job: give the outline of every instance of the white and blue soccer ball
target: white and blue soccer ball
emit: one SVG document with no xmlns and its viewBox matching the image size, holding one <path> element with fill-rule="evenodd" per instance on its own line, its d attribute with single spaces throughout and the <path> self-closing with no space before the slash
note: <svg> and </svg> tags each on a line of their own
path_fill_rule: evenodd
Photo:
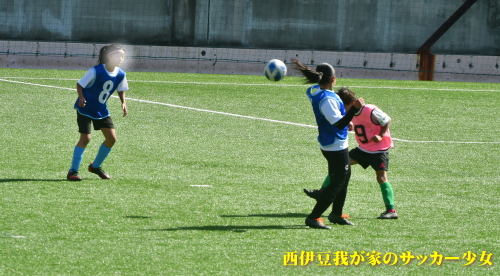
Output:
<svg viewBox="0 0 500 276">
<path fill-rule="evenodd" d="M 281 60 L 277 59 L 273 59 L 269 61 L 268 61 L 265 66 L 264 71 L 266 78 L 272 81 L 279 81 L 283 79 L 286 76 L 287 72 L 287 68 L 286 66 Z"/>
</svg>

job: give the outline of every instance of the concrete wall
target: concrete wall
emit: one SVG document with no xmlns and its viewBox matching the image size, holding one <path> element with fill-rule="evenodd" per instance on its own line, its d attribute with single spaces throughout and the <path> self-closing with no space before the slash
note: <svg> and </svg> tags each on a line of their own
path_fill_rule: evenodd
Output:
<svg viewBox="0 0 500 276">
<path fill-rule="evenodd" d="M 70 0 L 0 0 L 0 40 L 8 40 L 107 43 L 116 42 L 124 44 L 174 46 L 225 47 L 363 52 L 405 53 L 413 54 L 466 0 L 416 0 L 412 1 L 390 0 L 282 0 L 274 1 L 252 0 L 140 0 L 90 0 L 86 1 Z M 433 54 L 450 55 L 479 55 L 500 56 L 500 3 L 496 0 L 479 0 L 432 48 Z"/>
<path fill-rule="evenodd" d="M 335 66 L 338 77 L 346 78 L 418 80 L 418 54 L 362 53 L 297 50 L 271 50 L 230 48 L 154 46 L 123 45 L 126 51 L 126 58 L 122 68 L 127 71 L 180 72 L 197 73 L 239 74 L 260 75 L 264 78 L 263 73 L 264 64 L 270 59 L 277 58 L 285 61 L 290 66 L 289 61 L 294 57 L 308 64 L 312 61 L 327 62 Z M 9 54 L 0 55 L 0 67 L 9 68 L 28 68 L 71 69 L 86 70 L 96 63 L 101 44 L 62 43 L 13 41 L 6 43 L 0 43 L 0 52 L 8 52 Z M 500 82 L 500 57 L 482 56 L 437 55 L 434 77 L 435 81 Z M 253 57 L 248 60 L 233 60 L 234 56 L 247 57 Z M 298 76 L 294 70 L 289 70 L 289 75 Z M 155 59 L 147 58 L 153 54 L 157 55 Z"/>
</svg>

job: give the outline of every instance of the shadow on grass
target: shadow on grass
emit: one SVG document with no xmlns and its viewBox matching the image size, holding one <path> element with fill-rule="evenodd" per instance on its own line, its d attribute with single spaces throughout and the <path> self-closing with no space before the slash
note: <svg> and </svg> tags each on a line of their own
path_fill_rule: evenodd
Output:
<svg viewBox="0 0 500 276">
<path fill-rule="evenodd" d="M 226 231 L 241 232 L 245 232 L 249 230 L 271 230 L 276 229 L 280 230 L 291 229 L 304 229 L 308 227 L 304 225 L 214 225 L 208 226 L 194 226 L 182 227 L 159 229 L 146 229 L 143 231 L 184 231 L 188 230 L 207 231 Z M 244 218 L 255 217 L 278 218 L 305 218 L 308 214 L 300 213 L 275 213 L 271 214 L 259 214 L 237 215 L 220 215 L 220 217 L 233 218 L 237 218 L 239 217 Z"/>
<path fill-rule="evenodd" d="M 41 181 L 46 182 L 57 182 L 64 181 L 68 182 L 68 180 L 64 179 L 0 179 L 0 183 L 7 182 L 37 182 Z"/>
<path fill-rule="evenodd" d="M 244 218 L 251 217 L 259 217 L 278 218 L 304 218 L 308 216 L 308 214 L 302 213 L 276 213 L 272 214 L 258 214 L 238 215 L 220 215 L 220 217 L 234 218 L 241 217 L 246 217 Z"/>
<path fill-rule="evenodd" d="M 225 218 L 236 218 L 240 217 L 242 218 L 257 217 L 278 218 L 304 218 L 304 219 L 309 215 L 305 213 L 276 213 L 274 214 L 259 214 L 237 215 L 220 215 L 220 217 Z M 349 219 L 353 219 L 372 220 L 380 220 L 376 218 L 378 217 L 360 217 L 355 216 L 347 218 Z M 329 213 L 327 213 L 322 216 L 325 218 L 325 222 L 327 217 L 326 215 Z"/>
<path fill-rule="evenodd" d="M 292 229 L 304 229 L 308 227 L 304 225 L 228 225 L 226 226 L 200 226 L 178 227 L 174 228 L 154 229 L 146 229 L 143 231 L 184 231 L 188 230 L 209 231 L 226 231 L 241 232 L 245 232 L 249 230 L 271 230 L 275 229 L 279 230 Z"/>
<path fill-rule="evenodd" d="M 148 219 L 152 217 L 148 216 L 124 216 L 123 218 L 139 219 Z"/>
</svg>

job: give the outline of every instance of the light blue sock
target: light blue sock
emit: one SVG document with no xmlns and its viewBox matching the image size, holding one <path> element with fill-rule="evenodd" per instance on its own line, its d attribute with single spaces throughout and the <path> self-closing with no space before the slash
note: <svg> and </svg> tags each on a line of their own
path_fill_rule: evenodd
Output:
<svg viewBox="0 0 500 276">
<path fill-rule="evenodd" d="M 109 154 L 111 150 L 112 149 L 105 146 L 103 145 L 105 144 L 101 144 L 97 155 L 92 165 L 92 167 L 97 168 L 101 167 L 103 162 Z"/>
<path fill-rule="evenodd" d="M 84 155 L 85 148 L 80 148 L 82 147 L 75 146 L 70 171 L 74 172 L 78 171 L 83 158 L 83 153 Z"/>
</svg>

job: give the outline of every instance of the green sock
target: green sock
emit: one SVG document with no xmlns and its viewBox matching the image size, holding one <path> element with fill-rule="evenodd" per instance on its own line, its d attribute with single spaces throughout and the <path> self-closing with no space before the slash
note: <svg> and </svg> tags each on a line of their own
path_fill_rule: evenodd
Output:
<svg viewBox="0 0 500 276">
<path fill-rule="evenodd" d="M 330 175 L 328 174 L 325 179 L 320 190 L 325 190 L 330 184 Z"/>
<path fill-rule="evenodd" d="M 385 183 L 380 184 L 380 187 L 382 194 L 383 199 L 387 210 L 394 209 L 394 197 L 393 190 L 390 183 L 389 182 L 385 182 Z"/>
</svg>

